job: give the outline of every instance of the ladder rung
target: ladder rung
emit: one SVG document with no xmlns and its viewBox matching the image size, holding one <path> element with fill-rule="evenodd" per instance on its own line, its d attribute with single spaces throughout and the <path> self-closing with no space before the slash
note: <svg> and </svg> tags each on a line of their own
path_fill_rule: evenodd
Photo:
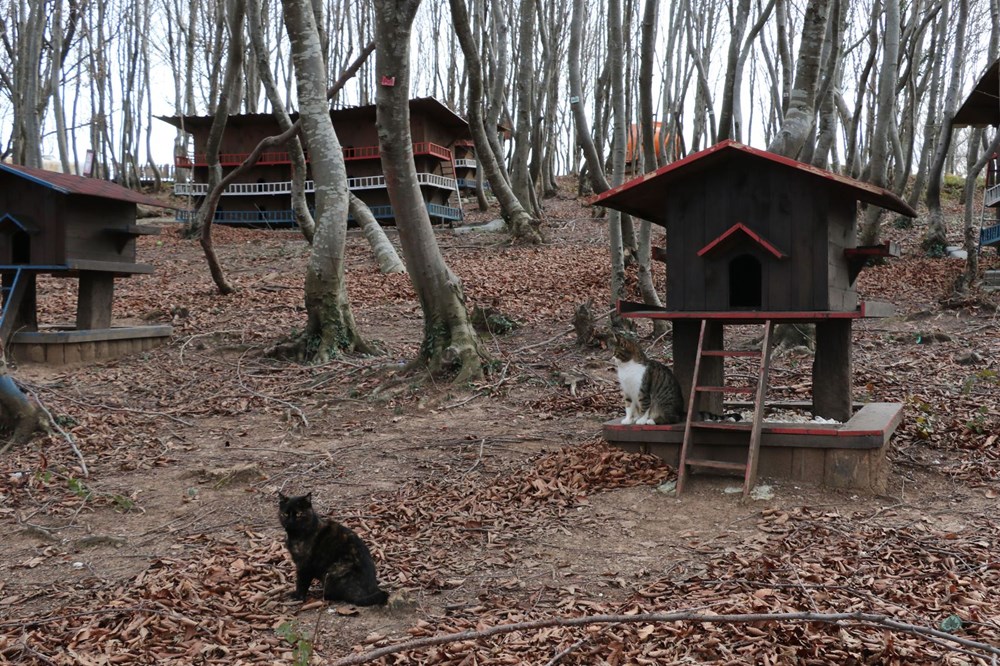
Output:
<svg viewBox="0 0 1000 666">
<path fill-rule="evenodd" d="M 701 355 L 712 357 L 760 357 L 763 353 L 758 350 L 723 350 L 703 350 Z"/>
<path fill-rule="evenodd" d="M 706 459 L 689 459 L 685 460 L 687 465 L 709 468 L 736 471 L 744 472 L 747 464 L 743 463 Z"/>
<path fill-rule="evenodd" d="M 696 386 L 694 390 L 701 392 L 719 392 L 742 393 L 754 393 L 757 391 L 757 387 L 743 386 L 711 386 L 703 385 L 701 386 Z"/>
</svg>

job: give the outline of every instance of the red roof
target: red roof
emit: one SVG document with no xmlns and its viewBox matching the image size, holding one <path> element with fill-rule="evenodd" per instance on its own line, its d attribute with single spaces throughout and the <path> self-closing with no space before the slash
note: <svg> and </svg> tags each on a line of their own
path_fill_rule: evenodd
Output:
<svg viewBox="0 0 1000 666">
<path fill-rule="evenodd" d="M 0 163 L 0 171 L 6 171 L 30 181 L 56 191 L 60 194 L 90 196 L 166 208 L 177 208 L 173 205 L 105 180 L 90 178 L 10 164 Z"/>
<path fill-rule="evenodd" d="M 860 201 L 875 205 L 911 217 L 916 217 L 916 212 L 904 201 L 888 190 L 766 151 L 749 147 L 731 140 L 727 140 L 636 178 L 592 198 L 591 203 L 615 209 L 666 226 L 665 208 L 662 204 L 663 199 L 672 193 L 671 186 L 701 171 L 709 170 L 730 160 L 740 158 L 753 160 L 786 168 L 815 177 L 817 183 L 838 189 Z"/>
</svg>

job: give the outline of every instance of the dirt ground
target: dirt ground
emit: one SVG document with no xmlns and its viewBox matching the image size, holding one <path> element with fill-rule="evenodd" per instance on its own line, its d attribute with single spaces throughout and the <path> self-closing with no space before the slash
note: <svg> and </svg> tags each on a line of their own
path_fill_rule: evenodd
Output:
<svg viewBox="0 0 1000 666">
<path fill-rule="evenodd" d="M 489 637 L 414 647 L 381 660 L 391 664 L 990 663 L 1000 652 L 1000 536 L 995 509 L 1000 471 L 997 296 L 981 293 L 957 303 L 947 297 L 961 260 L 922 258 L 917 249 L 921 230 L 886 227 L 885 236 L 903 242 L 904 257 L 861 273 L 859 291 L 898 306 L 896 317 L 860 322 L 855 329 L 855 397 L 906 403 L 904 422 L 890 444 L 890 488 L 882 497 L 768 479 L 774 498 L 747 502 L 727 492 L 734 480 L 700 475 L 681 498 L 656 490 L 675 473 L 654 458 L 610 449 L 600 439 L 600 423 L 623 413 L 608 350 L 576 345 L 571 323 L 574 305 L 590 299 L 599 313 L 607 302 L 606 230 L 593 211 L 566 195 L 548 203 L 543 247 L 511 247 L 502 234 L 438 232 L 445 258 L 464 283 L 469 304 L 494 307 L 521 324 L 509 335 L 483 335 L 493 363 L 485 380 L 466 387 L 399 371 L 420 345 L 423 318 L 406 276 L 380 276 L 359 233 L 350 232 L 348 280 L 358 326 L 386 352 L 374 357 L 344 357 L 316 367 L 275 360 L 265 352 L 304 324 L 302 285 L 308 247 L 294 230 L 216 229 L 217 250 L 239 293 L 223 298 L 215 293 L 198 246 L 164 218 L 160 237 L 141 239 L 140 256 L 156 273 L 118 281 L 114 315 L 119 322 L 173 323 L 169 345 L 114 361 L 70 367 L 16 366 L 15 378 L 48 409 L 61 430 L 3 454 L 0 465 L 0 661 L 33 664 L 175 663 L 308 663 L 356 663 L 349 657 L 405 641 L 514 623 L 599 615 L 812 613 L 814 621 L 692 622 L 619 621 L 581 626 L 534 626 Z M 306 604 L 290 600 L 294 575 L 277 518 L 277 492 L 311 492 L 318 507 L 356 530 L 370 545 L 392 604 L 378 609 L 329 606 L 313 595 Z M 800 398 L 809 391 L 809 356 L 786 351 L 774 359 L 774 398 Z M 71 321 L 75 299 L 73 282 L 44 279 L 39 286 L 42 323 Z M 670 334 L 655 341 L 640 327 L 652 355 L 669 356 Z M 832 624 L 823 615 L 850 612 L 870 614 Z M 982 254 L 985 268 L 1000 268 L 994 253 Z"/>
</svg>

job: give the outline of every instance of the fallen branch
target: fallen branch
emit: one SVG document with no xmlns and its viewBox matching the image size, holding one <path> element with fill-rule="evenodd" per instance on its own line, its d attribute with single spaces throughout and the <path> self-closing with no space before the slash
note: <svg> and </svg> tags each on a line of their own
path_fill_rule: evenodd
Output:
<svg viewBox="0 0 1000 666">
<path fill-rule="evenodd" d="M 902 622 L 885 615 L 860 612 L 838 613 L 801 612 L 748 614 L 710 614 L 687 611 L 670 613 L 648 613 L 631 615 L 605 614 L 568 618 L 550 618 L 495 626 L 480 630 L 471 630 L 411 640 L 343 658 L 334 662 L 332 666 L 356 666 L 396 653 L 462 641 L 478 640 L 520 631 L 528 631 L 554 627 L 577 627 L 595 624 L 620 624 L 685 622 L 721 624 L 745 624 L 763 622 L 817 623 L 830 624 L 846 623 L 887 629 L 924 638 L 950 649 L 965 651 L 944 643 L 950 643 L 989 655 L 1000 656 L 1000 648 L 989 644 L 960 637 L 932 628 Z"/>
</svg>

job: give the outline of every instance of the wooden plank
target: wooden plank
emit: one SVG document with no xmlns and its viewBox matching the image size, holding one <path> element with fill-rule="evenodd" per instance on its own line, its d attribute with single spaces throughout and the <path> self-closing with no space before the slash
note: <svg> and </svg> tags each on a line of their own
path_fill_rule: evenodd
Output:
<svg viewBox="0 0 1000 666">
<path fill-rule="evenodd" d="M 891 433 L 885 434 L 878 431 L 840 431 L 842 426 L 827 423 L 825 428 L 818 424 L 805 424 L 801 427 L 794 424 L 770 424 L 766 422 L 762 425 L 761 446 L 819 449 L 832 448 L 869 449 L 882 447 Z M 616 420 L 605 424 L 602 429 L 602 436 L 610 442 L 682 443 L 685 424 L 651 426 L 623 426 Z M 698 429 L 694 434 L 695 441 L 700 445 L 734 445 L 746 442 L 746 433 Z"/>
<path fill-rule="evenodd" d="M 93 342 L 115 340 L 127 340 L 150 337 L 154 338 L 169 337 L 173 332 L 173 327 L 169 325 L 151 325 L 149 326 L 119 327 L 95 330 L 65 330 L 17 331 L 12 337 L 12 342 L 16 344 L 63 344 L 71 342 Z"/>
<path fill-rule="evenodd" d="M 883 435 L 886 442 L 902 421 L 903 403 L 868 403 L 851 418 L 838 432 L 838 436 Z"/>
<path fill-rule="evenodd" d="M 767 319 L 783 322 L 812 323 L 829 320 L 859 319 L 865 316 L 862 311 L 857 310 L 842 312 L 832 311 L 682 311 L 650 308 L 646 305 L 645 308 L 622 312 L 623 317 L 640 319 L 691 320 L 708 319 L 730 324 L 751 323 L 761 323 Z"/>
<path fill-rule="evenodd" d="M 91 271 L 112 273 L 116 275 L 145 274 L 150 274 L 154 271 L 154 267 L 148 264 L 81 259 L 79 258 L 71 258 L 67 260 L 67 267 L 72 270 Z"/>
<path fill-rule="evenodd" d="M 895 306 L 891 303 L 881 301 L 869 300 L 865 300 L 860 302 L 860 311 L 863 318 L 881 318 L 894 316 L 896 311 Z"/>
</svg>

